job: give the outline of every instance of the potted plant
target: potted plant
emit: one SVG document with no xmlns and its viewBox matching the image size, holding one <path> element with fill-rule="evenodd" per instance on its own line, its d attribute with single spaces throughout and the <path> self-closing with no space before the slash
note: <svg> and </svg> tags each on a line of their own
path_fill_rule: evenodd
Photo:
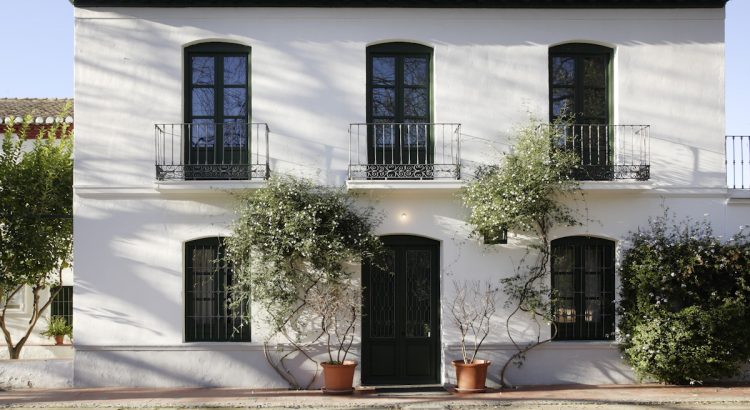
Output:
<svg viewBox="0 0 750 410">
<path fill-rule="evenodd" d="M 358 363 L 347 358 L 355 337 L 357 324 L 361 316 L 361 290 L 353 280 L 348 279 L 343 281 L 320 282 L 309 291 L 306 298 L 309 310 L 319 327 L 320 335 L 325 341 L 327 350 L 328 360 L 321 363 L 324 379 L 324 392 L 328 394 L 347 394 L 353 392 L 353 381 L 355 369 Z"/>
<path fill-rule="evenodd" d="M 63 345 L 65 336 L 72 337 L 72 326 L 68 324 L 67 320 L 61 316 L 53 316 L 48 323 L 48 328 L 41 334 L 45 336 L 54 338 L 56 345 Z"/>
<path fill-rule="evenodd" d="M 455 293 L 450 310 L 450 320 L 458 329 L 460 333 L 460 345 L 462 358 L 452 362 L 456 372 L 456 391 L 461 392 L 485 392 L 487 370 L 491 363 L 488 359 L 477 359 L 477 354 L 482 344 L 490 333 L 492 324 L 492 319 L 496 311 L 497 296 L 499 288 L 489 282 L 467 281 L 459 283 L 454 281 L 453 284 Z"/>
<path fill-rule="evenodd" d="M 356 205 L 353 195 L 342 188 L 320 185 L 311 180 L 276 174 L 269 179 L 265 187 L 241 195 L 237 207 L 238 218 L 233 225 L 233 234 L 226 239 L 228 260 L 234 265 L 233 304 L 252 302 L 257 308 L 254 320 L 263 321 L 269 331 L 263 345 L 266 359 L 275 372 L 295 389 L 308 389 L 314 384 L 321 370 L 315 351 L 321 342 L 328 345 L 327 363 L 352 367 L 348 359 L 361 309 L 361 290 L 353 276 L 353 262 L 376 260 L 382 249 L 382 243 L 374 233 L 374 227 L 379 221 L 372 208 Z M 326 375 L 325 388 L 327 392 L 352 391 L 352 375 L 345 387 L 337 387 Z M 315 373 L 308 379 L 301 379 L 307 372 L 299 371 L 307 361 L 314 364 Z"/>
</svg>

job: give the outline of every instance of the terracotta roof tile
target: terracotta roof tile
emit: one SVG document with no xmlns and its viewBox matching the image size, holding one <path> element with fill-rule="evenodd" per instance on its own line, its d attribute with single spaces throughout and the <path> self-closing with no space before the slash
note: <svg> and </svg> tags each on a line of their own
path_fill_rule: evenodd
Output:
<svg viewBox="0 0 750 410">
<path fill-rule="evenodd" d="M 68 122 L 72 122 L 73 112 L 73 99 L 69 98 L 56 99 L 46 98 L 0 98 L 0 119 L 4 120 L 10 117 L 22 117 L 26 115 L 30 115 L 35 118 L 35 122 L 49 122 L 60 116 L 66 104 L 70 104 L 70 108 L 66 114 L 66 120 L 69 116 Z"/>
</svg>

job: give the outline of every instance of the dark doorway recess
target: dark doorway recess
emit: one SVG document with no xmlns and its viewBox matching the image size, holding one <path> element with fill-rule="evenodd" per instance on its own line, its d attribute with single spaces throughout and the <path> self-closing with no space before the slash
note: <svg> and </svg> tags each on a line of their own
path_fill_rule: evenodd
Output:
<svg viewBox="0 0 750 410">
<path fill-rule="evenodd" d="M 364 314 L 362 320 L 362 383 L 368 385 L 406 385 L 439 383 L 440 345 L 439 300 L 440 291 L 439 242 L 417 236 L 394 235 L 381 237 L 387 249 L 380 267 L 365 264 L 362 271 L 364 291 Z"/>
</svg>

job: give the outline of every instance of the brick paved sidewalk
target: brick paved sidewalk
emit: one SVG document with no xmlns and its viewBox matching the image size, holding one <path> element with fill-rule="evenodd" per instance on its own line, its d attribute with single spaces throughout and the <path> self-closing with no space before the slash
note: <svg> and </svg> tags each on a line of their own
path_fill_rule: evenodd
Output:
<svg viewBox="0 0 750 410">
<path fill-rule="evenodd" d="M 128 388 L 64 389 L 57 390 L 33 389 L 0 392 L 0 407 L 37 407 L 60 408 L 125 407 L 234 407 L 259 408 L 453 408 L 509 406 L 529 408 L 545 408 L 549 405 L 571 407 L 589 407 L 593 405 L 644 405 L 675 404 L 674 408 L 691 408 L 691 404 L 714 404 L 705 408 L 750 408 L 750 385 L 702 387 L 685 387 L 654 385 L 622 385 L 588 386 L 554 386 L 532 387 L 470 395 L 457 395 L 446 392 L 416 392 L 362 393 L 346 396 L 327 396 L 317 391 L 264 390 L 217 388 L 185 388 L 163 389 Z"/>
</svg>

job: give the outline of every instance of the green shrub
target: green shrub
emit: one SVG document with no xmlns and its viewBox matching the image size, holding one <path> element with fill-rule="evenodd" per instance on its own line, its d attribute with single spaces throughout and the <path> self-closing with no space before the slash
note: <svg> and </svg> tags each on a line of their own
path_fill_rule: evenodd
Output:
<svg viewBox="0 0 750 410">
<path fill-rule="evenodd" d="M 666 214 L 651 220 L 648 229 L 631 234 L 632 247 L 625 252 L 620 271 L 622 284 L 620 307 L 620 345 L 625 357 L 639 376 L 677 384 L 693 383 L 735 375 L 742 363 L 750 358 L 750 309 L 747 305 L 750 294 L 750 247 L 746 235 L 740 234 L 725 242 L 714 236 L 708 224 L 689 221 L 675 222 Z"/>
</svg>

